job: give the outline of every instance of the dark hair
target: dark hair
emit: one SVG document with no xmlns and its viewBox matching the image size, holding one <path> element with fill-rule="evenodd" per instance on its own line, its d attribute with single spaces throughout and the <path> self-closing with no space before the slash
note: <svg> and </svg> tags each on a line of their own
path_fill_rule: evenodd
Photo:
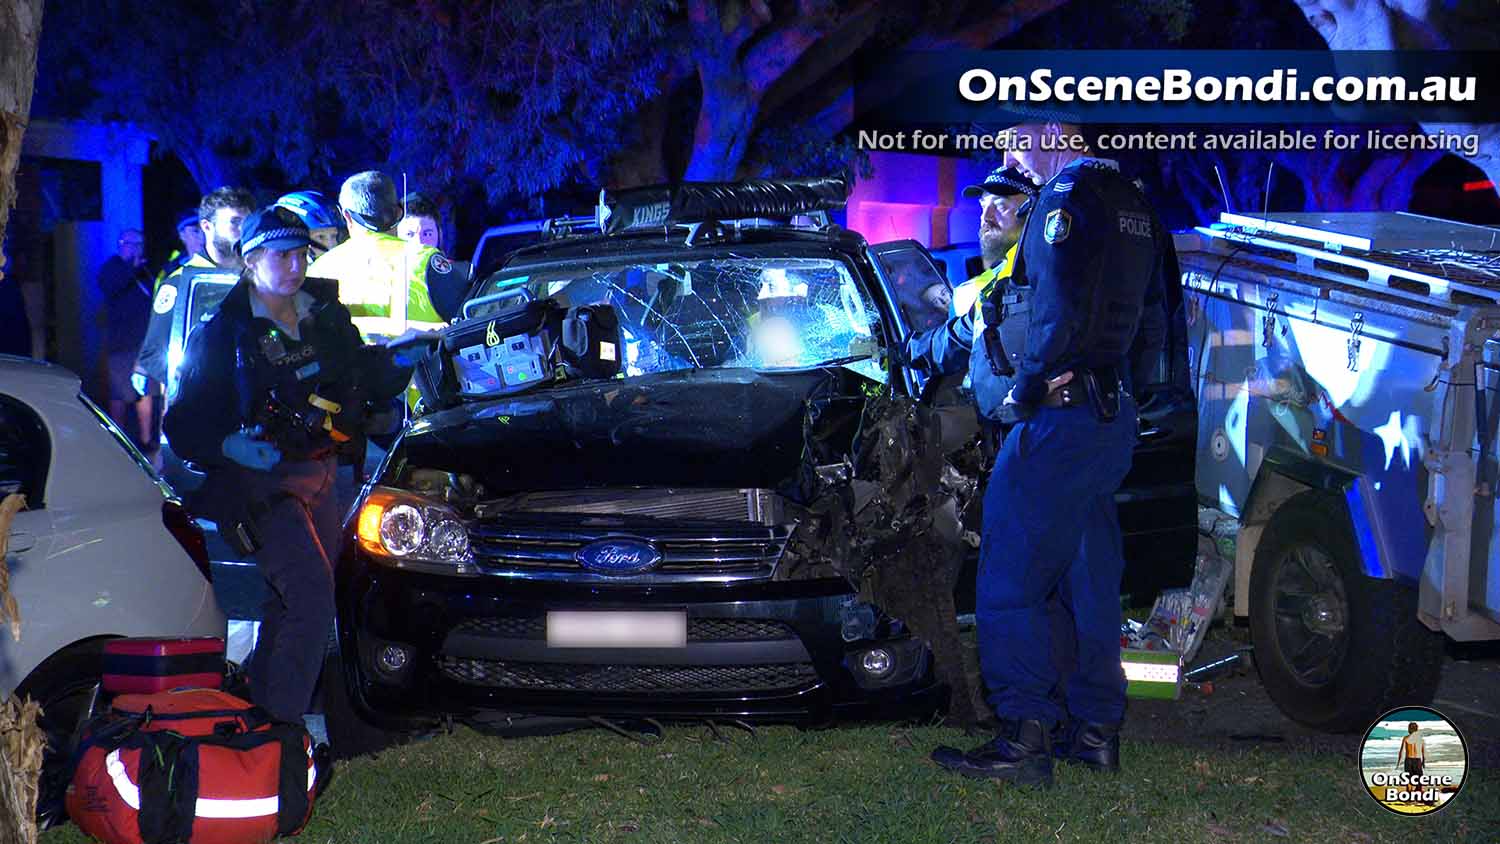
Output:
<svg viewBox="0 0 1500 844">
<path fill-rule="evenodd" d="M 1418 724 L 1415 722 L 1410 722 L 1408 728 L 1409 732 L 1414 732 L 1418 730 Z"/>
<path fill-rule="evenodd" d="M 389 178 L 379 171 L 364 171 L 347 178 L 340 189 L 339 204 L 342 209 L 350 213 L 358 224 L 375 231 L 389 231 L 399 223 L 401 208 L 394 184 Z"/>
<path fill-rule="evenodd" d="M 248 213 L 254 209 L 254 198 L 248 190 L 242 188 L 227 186 L 222 186 L 203 196 L 198 208 L 199 221 L 212 221 L 216 211 L 221 208 L 242 209 Z"/>
<path fill-rule="evenodd" d="M 406 216 L 419 217 L 428 217 L 441 224 L 442 220 L 441 212 L 437 203 L 422 194 L 414 192 L 408 194 L 404 200 Z"/>
</svg>

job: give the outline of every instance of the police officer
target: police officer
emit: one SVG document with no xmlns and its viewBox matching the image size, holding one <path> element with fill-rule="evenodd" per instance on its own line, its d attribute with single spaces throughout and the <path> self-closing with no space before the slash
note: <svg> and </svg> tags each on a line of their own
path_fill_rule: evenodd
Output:
<svg viewBox="0 0 1500 844">
<path fill-rule="evenodd" d="M 428 248 L 443 249 L 444 223 L 441 210 L 437 202 L 417 192 L 411 192 L 403 200 L 405 214 L 398 226 L 398 235 L 408 243 L 408 248 L 420 256 Z M 460 310 L 472 271 L 470 261 L 451 261 L 453 269 L 448 278 L 436 285 L 429 282 L 429 295 L 435 310 L 446 319 L 451 320 Z"/>
<path fill-rule="evenodd" d="M 978 235 L 983 266 L 988 271 L 960 286 L 957 292 L 955 313 L 964 313 L 976 301 L 981 287 L 987 290 L 997 277 L 1008 277 L 1025 215 L 1036 194 L 1036 186 L 1013 168 L 1001 166 L 993 170 L 981 184 L 967 186 L 961 193 L 966 198 L 979 200 L 981 214 Z"/>
<path fill-rule="evenodd" d="M 975 331 L 983 328 L 983 314 L 978 305 L 982 295 L 1004 286 L 1012 273 L 1022 222 L 1036 193 L 1036 186 L 1016 169 L 1002 166 L 994 169 L 981 184 L 967 186 L 963 191 L 964 197 L 979 200 L 981 209 L 979 238 L 985 270 L 957 287 L 951 295 L 948 322 L 929 331 L 916 334 L 908 342 L 907 353 L 909 362 L 931 375 L 954 374 L 965 371 L 971 365 L 970 352 Z"/>
<path fill-rule="evenodd" d="M 253 698 L 280 720 L 300 720 L 310 701 L 334 612 L 333 562 L 338 555 L 340 518 L 334 487 L 336 444 L 357 434 L 367 400 L 385 401 L 401 392 L 411 372 L 396 366 L 384 350 L 364 346 L 332 281 L 305 277 L 309 231 L 292 211 L 274 206 L 253 213 L 244 223 L 240 249 L 246 267 L 210 322 L 190 337 L 178 394 L 164 424 L 176 451 L 207 469 L 207 478 L 193 502 L 242 553 L 251 553 L 270 587 L 255 652 L 248 666 Z"/>
<path fill-rule="evenodd" d="M 398 235 L 411 244 L 442 249 L 442 220 L 441 211 L 436 202 L 417 192 L 411 192 L 403 198 L 404 216 L 398 225 Z"/>
<path fill-rule="evenodd" d="M 1137 435 L 1136 405 L 1129 388 L 1162 380 L 1167 314 L 1164 295 L 1171 258 L 1170 237 L 1137 187 L 1111 162 L 1090 156 L 1075 124 L 1029 123 L 1013 130 L 1005 160 L 1042 187 L 1022 235 L 1010 284 L 981 298 L 986 320 L 974 338 L 970 369 L 981 414 L 1009 426 L 986 491 L 977 602 L 981 672 L 1001 728 L 995 739 L 969 752 L 942 746 L 932 754 L 937 764 L 965 775 L 1051 785 L 1053 755 L 1097 769 L 1118 770 L 1118 728 L 1123 717 L 1125 684 L 1119 658 L 1119 587 L 1124 565 L 1114 495 L 1129 468 Z M 1049 600 L 1071 617 L 1071 636 L 1055 635 Z M 1064 677 L 1058 663 L 1072 665 Z"/>
<path fill-rule="evenodd" d="M 194 279 L 204 274 L 237 275 L 242 265 L 236 246 L 244 219 L 253 209 L 253 197 L 245 189 L 223 186 L 203 196 L 197 212 L 197 224 L 202 234 L 202 250 L 193 254 L 178 268 L 157 285 L 147 331 L 137 356 L 136 370 L 151 380 L 168 386 L 168 401 L 172 399 L 171 355 L 173 324 L 181 319 L 187 304 Z"/>
<path fill-rule="evenodd" d="M 348 235 L 338 210 L 329 203 L 321 192 L 316 190 L 300 190 L 283 195 L 274 204 L 288 209 L 297 214 L 308 228 L 312 243 L 310 250 L 312 259 L 315 260 L 345 240 Z"/>
<path fill-rule="evenodd" d="M 436 248 L 407 249 L 407 244 L 395 232 L 404 212 L 393 182 L 379 171 L 364 171 L 348 178 L 340 188 L 339 203 L 350 238 L 324 254 L 309 268 L 310 275 L 338 280 L 341 299 L 348 307 L 367 342 L 380 337 L 397 337 L 410 329 L 427 330 L 443 328 L 454 314 L 437 311 L 430 291 L 448 291 L 466 281 L 460 280 L 453 264 Z"/>
<path fill-rule="evenodd" d="M 206 243 L 206 237 L 200 224 L 199 211 L 194 208 L 180 216 L 175 227 L 181 248 L 174 248 L 158 273 L 153 289 L 158 289 L 164 281 L 190 260 L 192 256 L 204 250 Z"/>
</svg>

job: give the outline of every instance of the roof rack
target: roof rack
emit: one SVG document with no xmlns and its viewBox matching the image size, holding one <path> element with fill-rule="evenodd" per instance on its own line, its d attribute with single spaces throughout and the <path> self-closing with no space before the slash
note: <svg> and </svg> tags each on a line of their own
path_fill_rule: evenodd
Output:
<svg viewBox="0 0 1500 844">
<path fill-rule="evenodd" d="M 1401 212 L 1294 213 L 1258 216 L 1224 213 L 1216 224 L 1195 229 L 1205 239 L 1226 244 L 1222 251 L 1250 249 L 1262 257 L 1280 261 L 1309 276 L 1337 276 L 1340 282 L 1411 301 L 1493 305 L 1500 304 L 1500 230 Z"/>
<path fill-rule="evenodd" d="M 733 224 L 735 228 L 756 227 L 764 223 L 795 226 L 798 216 L 809 220 L 808 228 L 825 229 L 831 225 L 828 212 L 845 206 L 848 190 L 847 182 L 841 177 L 796 180 L 750 180 L 742 182 L 693 182 L 616 191 L 602 190 L 596 212 L 598 229 L 607 236 L 630 231 L 664 230 L 685 225 L 689 229 L 688 244 L 700 242 L 707 232 L 721 231 L 721 224 Z M 785 222 L 767 218 L 784 218 Z"/>
<path fill-rule="evenodd" d="M 547 240 L 568 237 L 586 230 L 599 230 L 596 217 L 572 215 L 546 219 L 542 224 L 541 229 L 542 238 Z"/>
</svg>

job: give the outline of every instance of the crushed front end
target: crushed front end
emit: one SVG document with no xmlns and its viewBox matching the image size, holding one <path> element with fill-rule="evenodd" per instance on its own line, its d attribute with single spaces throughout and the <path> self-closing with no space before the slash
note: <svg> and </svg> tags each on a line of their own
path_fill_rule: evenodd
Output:
<svg viewBox="0 0 1500 844">
<path fill-rule="evenodd" d="M 857 585 L 873 542 L 899 554 L 901 524 L 889 518 L 883 533 L 862 524 L 887 505 L 852 460 L 879 453 L 863 440 L 890 433 L 871 416 L 877 383 L 846 367 L 771 374 L 744 369 L 658 373 L 625 380 L 574 383 L 504 400 L 467 404 L 425 416 L 399 442 L 353 519 L 340 574 L 340 629 L 347 683 L 366 712 L 384 722 L 447 716 L 484 723 L 511 716 L 707 718 L 815 722 L 866 715 L 900 717 L 934 711 L 946 697 L 925 638 L 878 609 L 874 593 Z"/>
</svg>

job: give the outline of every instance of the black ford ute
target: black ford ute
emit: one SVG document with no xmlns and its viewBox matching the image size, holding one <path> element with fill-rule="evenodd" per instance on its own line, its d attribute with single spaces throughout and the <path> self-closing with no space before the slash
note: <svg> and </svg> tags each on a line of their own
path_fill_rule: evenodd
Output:
<svg viewBox="0 0 1500 844">
<path fill-rule="evenodd" d="M 892 716 L 942 705 L 944 691 L 928 642 L 870 587 L 865 560 L 899 558 L 926 533 L 942 533 L 967 556 L 970 605 L 980 467 L 949 461 L 931 471 L 901 467 L 890 452 L 924 440 L 923 426 L 892 423 L 892 407 L 914 420 L 934 392 L 894 354 L 909 333 L 942 321 L 941 272 L 913 240 L 872 246 L 826 218 L 844 200 L 842 182 L 808 181 L 637 190 L 601 196 L 600 229 L 524 248 L 472 288 L 462 313 L 418 373 L 422 412 L 397 441 L 350 516 L 338 577 L 339 678 L 356 713 L 372 724 L 399 729 L 443 717 L 491 727 L 559 717 L 733 719 L 821 722 L 861 714 Z M 1154 418 L 1120 500 L 1131 576 L 1152 588 L 1187 582 L 1194 554 L 1193 421 L 1189 413 Z M 945 409 L 946 438 L 981 443 L 970 405 L 954 400 Z M 905 514 L 922 508 L 932 516 L 920 526 Z"/>
</svg>

